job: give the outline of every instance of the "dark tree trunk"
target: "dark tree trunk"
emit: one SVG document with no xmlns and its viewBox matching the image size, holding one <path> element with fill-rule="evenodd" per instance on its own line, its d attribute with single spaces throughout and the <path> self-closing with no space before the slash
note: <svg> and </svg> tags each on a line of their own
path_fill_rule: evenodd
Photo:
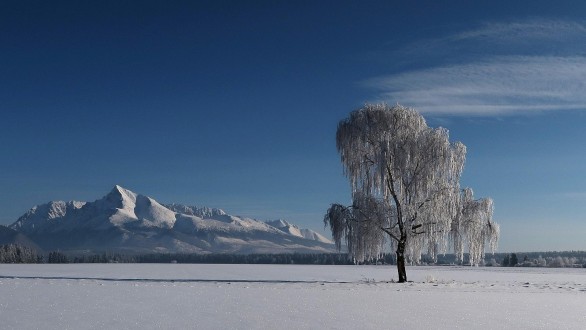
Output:
<svg viewBox="0 0 586 330">
<path fill-rule="evenodd" d="M 404 241 L 400 241 L 397 246 L 396 254 L 397 258 L 397 265 L 398 275 L 399 279 L 398 280 L 399 283 L 403 283 L 407 281 L 407 276 L 405 266 L 405 243 Z"/>
</svg>

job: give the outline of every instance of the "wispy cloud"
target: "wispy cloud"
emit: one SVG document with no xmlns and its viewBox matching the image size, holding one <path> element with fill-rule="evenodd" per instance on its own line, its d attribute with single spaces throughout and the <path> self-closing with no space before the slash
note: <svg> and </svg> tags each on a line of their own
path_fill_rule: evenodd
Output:
<svg viewBox="0 0 586 330">
<path fill-rule="evenodd" d="M 479 40 L 495 44 L 502 43 L 506 43 L 506 47 L 511 45 L 508 43 L 521 44 L 529 44 L 547 42 L 562 43 L 578 39 L 584 40 L 586 31 L 586 27 L 582 23 L 571 21 L 532 19 L 523 21 L 509 22 L 494 22 L 486 23 L 478 28 L 455 34 L 447 38 L 453 41 L 471 40 L 475 41 Z"/>
<path fill-rule="evenodd" d="M 379 101 L 397 102 L 417 108 L 426 113 L 461 114 L 503 114 L 513 112 L 541 111 L 567 109 L 586 109 L 586 57 L 500 57 L 489 61 L 412 71 L 390 76 L 371 79 L 368 84 L 380 91 Z"/>
<path fill-rule="evenodd" d="M 586 109 L 586 26 L 575 22 L 543 21 L 532 20 L 527 22 L 486 24 L 482 28 L 466 31 L 439 39 L 419 42 L 396 52 L 393 56 L 400 58 L 406 56 L 415 61 L 434 63 L 427 66 L 386 76 L 372 78 L 363 83 L 379 92 L 377 101 L 395 102 L 414 107 L 425 113 L 461 115 L 486 115 L 573 109 Z M 420 58 L 406 55 L 418 53 Z"/>
</svg>

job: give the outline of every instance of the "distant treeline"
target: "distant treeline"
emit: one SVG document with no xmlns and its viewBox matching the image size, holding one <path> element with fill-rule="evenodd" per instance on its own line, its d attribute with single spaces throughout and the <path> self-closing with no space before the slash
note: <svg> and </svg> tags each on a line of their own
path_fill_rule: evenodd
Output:
<svg viewBox="0 0 586 330">
<path fill-rule="evenodd" d="M 7 245 L 0 245 L 0 263 L 43 263 L 43 256 L 38 254 L 35 250 L 27 247 L 13 244 Z"/>
<path fill-rule="evenodd" d="M 324 253 L 304 254 L 300 253 L 262 254 L 200 254 L 178 253 L 158 253 L 137 255 L 133 254 L 111 253 L 73 255 L 59 251 L 53 251 L 46 254 L 41 254 L 27 247 L 12 244 L 0 246 L 0 263 L 143 263 L 228 264 L 310 264 L 333 265 L 351 265 L 356 263 L 345 253 Z M 561 252 L 498 253 L 486 255 L 482 266 L 527 267 L 586 267 L 586 251 L 565 251 Z M 423 256 L 421 265 L 456 265 L 456 257 L 452 254 L 439 255 L 435 263 L 427 256 Z M 396 260 L 394 254 L 388 253 L 362 264 L 395 264 Z M 463 265 L 466 265 L 467 255 L 465 255 Z"/>
<path fill-rule="evenodd" d="M 108 253 L 89 255 L 68 256 L 60 252 L 52 252 L 47 262 L 50 263 L 173 263 L 196 264 L 330 264 L 335 265 L 352 264 L 351 260 L 349 260 L 347 254 L 300 254 L 296 253 L 288 254 L 196 254 L 174 253 L 158 253 L 139 255 L 128 255 L 116 253 Z"/>
<path fill-rule="evenodd" d="M 564 267 L 579 268 L 586 268 L 586 251 L 563 251 L 561 252 L 554 251 L 550 252 L 537 252 L 515 253 L 496 253 L 493 255 L 487 255 L 485 259 L 485 266 L 491 266 L 518 267 L 545 267 L 560 268 Z"/>
<path fill-rule="evenodd" d="M 232 264 L 327 264 L 336 265 L 353 264 L 348 255 L 343 253 L 303 254 L 299 253 L 285 254 L 198 254 L 174 253 L 158 253 L 138 255 L 130 254 L 110 253 L 74 255 L 58 251 L 52 251 L 47 254 L 40 254 L 29 248 L 17 245 L 1 245 L 0 250 L 0 263 L 181 263 Z"/>
</svg>

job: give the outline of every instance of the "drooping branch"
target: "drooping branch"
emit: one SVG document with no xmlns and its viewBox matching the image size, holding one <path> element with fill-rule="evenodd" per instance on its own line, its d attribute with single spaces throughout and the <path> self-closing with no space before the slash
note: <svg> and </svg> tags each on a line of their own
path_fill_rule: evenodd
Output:
<svg viewBox="0 0 586 330">
<path fill-rule="evenodd" d="M 458 261 L 463 262 L 464 244 L 468 245 L 470 265 L 478 265 L 484 258 L 484 252 L 487 245 L 493 253 L 496 249 L 500 233 L 500 226 L 492 220 L 492 217 L 494 208 L 492 199 L 488 198 L 474 200 L 472 189 L 467 188 L 461 191 L 460 200 L 461 206 L 460 211 L 452 223 L 452 229 L 450 236 L 454 246 L 454 251 Z"/>
<path fill-rule="evenodd" d="M 381 246 L 389 237 L 393 248 L 397 249 L 397 257 L 407 255 L 412 262 L 418 262 L 425 248 L 433 257 L 440 251 L 446 251 L 448 238 L 454 240 L 454 247 L 466 241 L 477 259 L 477 249 L 485 245 L 469 244 L 470 240 L 486 238 L 490 246 L 496 246 L 498 226 L 490 220 L 483 222 L 490 224 L 478 232 L 473 230 L 461 230 L 469 227 L 467 218 L 462 213 L 462 202 L 459 183 L 466 156 L 466 147 L 460 142 L 450 143 L 447 129 L 428 127 L 423 117 L 415 110 L 398 105 L 391 107 L 384 104 L 367 104 L 339 123 L 336 135 L 336 145 L 342 161 L 344 173 L 350 181 L 353 204 L 350 208 L 331 207 L 324 221 L 331 227 L 336 244 L 340 247 L 342 239 L 346 242 L 350 253 L 358 260 L 374 257 L 383 250 Z"/>
<path fill-rule="evenodd" d="M 389 211 L 382 202 L 371 196 L 356 194 L 353 205 L 348 207 L 338 204 L 332 204 L 324 217 L 324 224 L 330 227 L 337 248 L 340 250 L 343 242 L 347 245 L 349 251 L 354 258 L 359 262 L 378 256 L 383 252 L 386 240 L 384 234 L 386 233 L 393 236 L 392 229 L 387 232 L 380 229 L 389 227 L 388 215 Z"/>
</svg>

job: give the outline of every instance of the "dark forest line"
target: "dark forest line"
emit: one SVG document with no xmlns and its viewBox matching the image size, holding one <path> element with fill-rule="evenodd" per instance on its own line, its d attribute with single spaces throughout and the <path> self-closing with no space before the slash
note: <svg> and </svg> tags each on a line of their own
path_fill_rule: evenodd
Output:
<svg viewBox="0 0 586 330">
<path fill-rule="evenodd" d="M 171 253 L 127 254 L 112 252 L 107 252 L 95 254 L 73 254 L 60 251 L 52 251 L 48 253 L 40 253 L 31 248 L 16 244 L 0 245 L 0 263 L 171 263 L 194 264 L 308 264 L 331 265 L 352 265 L 357 263 L 346 253 L 326 253 L 304 254 L 300 253 L 260 254 L 205 254 Z M 543 252 L 504 253 L 487 254 L 480 266 L 509 267 L 559 267 L 586 268 L 586 251 L 551 251 Z M 418 265 L 467 265 L 468 258 L 466 254 L 463 263 L 457 263 L 455 254 L 439 255 L 436 263 L 429 257 L 424 255 Z M 393 265 L 397 263 L 394 254 L 387 253 L 378 257 L 360 264 L 386 264 Z"/>
</svg>

